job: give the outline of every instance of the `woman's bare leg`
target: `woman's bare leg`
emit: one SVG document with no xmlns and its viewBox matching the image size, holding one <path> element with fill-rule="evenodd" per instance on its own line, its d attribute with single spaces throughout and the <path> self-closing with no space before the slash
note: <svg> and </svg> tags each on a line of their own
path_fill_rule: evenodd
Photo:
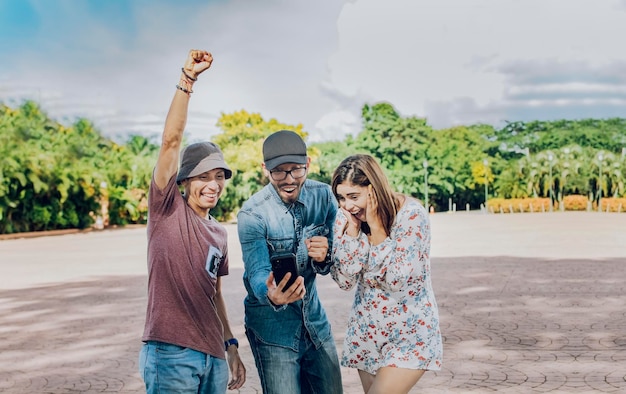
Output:
<svg viewBox="0 0 626 394">
<path fill-rule="evenodd" d="M 368 374 L 373 377 L 373 380 L 367 388 L 367 391 L 361 372 L 363 371 L 359 371 L 364 389 L 366 394 L 407 394 L 423 375 L 426 370 L 418 370 L 390 367 L 382 367 L 377 372 L 376 376 Z"/>
<path fill-rule="evenodd" d="M 358 370 L 359 375 L 362 385 L 364 393 L 366 393 L 367 394 L 370 388 L 373 383 L 376 376 L 364 371 L 360 370 Z"/>
</svg>

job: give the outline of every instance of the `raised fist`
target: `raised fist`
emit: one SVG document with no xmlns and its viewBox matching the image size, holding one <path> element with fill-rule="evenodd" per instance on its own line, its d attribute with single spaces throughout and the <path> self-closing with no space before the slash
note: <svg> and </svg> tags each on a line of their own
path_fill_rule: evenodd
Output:
<svg viewBox="0 0 626 394">
<path fill-rule="evenodd" d="M 200 74 L 211 66 L 213 58 L 211 53 L 203 50 L 196 50 L 191 50 L 183 68 L 186 74 L 196 79 L 199 74 Z"/>
</svg>

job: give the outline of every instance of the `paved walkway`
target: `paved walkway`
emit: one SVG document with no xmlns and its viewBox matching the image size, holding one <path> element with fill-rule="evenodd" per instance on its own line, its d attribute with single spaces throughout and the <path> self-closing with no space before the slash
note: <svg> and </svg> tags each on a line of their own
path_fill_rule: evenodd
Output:
<svg viewBox="0 0 626 394">
<path fill-rule="evenodd" d="M 626 392 L 626 214 L 589 213 L 485 215 L 475 213 L 437 214 L 431 216 L 433 229 L 432 269 L 444 337 L 444 367 L 440 372 L 427 372 L 412 393 L 493 392 L 519 393 Z M 137 372 L 137 357 L 144 318 L 146 286 L 145 251 L 145 229 L 135 228 L 37 238 L 0 241 L 0 393 L 96 393 L 105 392 L 142 393 L 144 388 Z M 233 267 L 224 284 L 234 333 L 242 340 L 240 351 L 248 369 L 248 381 L 240 393 L 260 393 L 254 362 L 243 333 L 243 316 L 240 253 L 233 225 L 228 225 L 231 237 L 230 251 Z M 332 323 L 339 351 L 353 294 L 340 291 L 329 277 L 319 278 L 319 291 Z M 345 393 L 361 393 L 360 384 L 355 370 L 343 369 Z"/>
</svg>

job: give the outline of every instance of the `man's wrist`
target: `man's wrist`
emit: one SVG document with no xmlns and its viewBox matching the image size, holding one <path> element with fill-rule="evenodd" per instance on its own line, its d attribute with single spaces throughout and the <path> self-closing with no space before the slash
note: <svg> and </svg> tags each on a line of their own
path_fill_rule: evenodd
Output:
<svg viewBox="0 0 626 394">
<path fill-rule="evenodd" d="M 235 338 L 230 338 L 224 342 L 225 350 L 227 351 L 229 347 L 233 345 L 237 348 L 238 348 L 239 344 L 237 339 Z"/>
<path fill-rule="evenodd" d="M 329 250 L 326 255 L 324 259 L 324 260 L 318 262 L 318 261 L 314 260 L 312 261 L 316 264 L 321 265 L 329 263 L 332 261 L 332 255 L 330 251 L 331 250 Z"/>
<path fill-rule="evenodd" d="M 187 72 L 183 66 L 181 69 L 183 76 L 192 83 L 197 81 L 197 74 L 195 77 L 191 75 L 193 73 L 191 72 Z"/>
<path fill-rule="evenodd" d="M 276 312 L 281 311 L 287 308 L 287 304 L 280 305 L 276 304 L 270 299 L 268 294 L 266 294 L 266 298 L 270 305 L 273 309 Z"/>
</svg>

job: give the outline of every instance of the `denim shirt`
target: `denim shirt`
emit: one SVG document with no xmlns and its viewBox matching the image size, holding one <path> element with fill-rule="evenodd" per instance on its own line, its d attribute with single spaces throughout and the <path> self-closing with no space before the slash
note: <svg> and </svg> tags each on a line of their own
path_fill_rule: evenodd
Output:
<svg viewBox="0 0 626 394">
<path fill-rule="evenodd" d="M 333 260 L 328 259 L 323 263 L 316 263 L 309 256 L 304 240 L 313 236 L 327 236 L 330 252 L 332 248 L 332 228 L 337 210 L 337 203 L 328 184 L 306 179 L 303 185 L 298 200 L 292 204 L 284 204 L 272 184 L 268 184 L 244 203 L 238 215 L 238 236 L 241 244 L 245 269 L 243 281 L 248 293 L 244 301 L 246 329 L 252 330 L 264 343 L 290 348 L 297 351 L 300 339 L 306 330 L 317 348 L 331 336 L 331 329 L 325 312 L 319 299 L 315 283 L 317 274 L 327 275 Z M 298 274 L 304 277 L 306 292 L 304 299 L 290 304 L 277 307 L 271 304 L 267 295 L 266 281 L 271 271 L 270 257 L 283 253 L 296 253 Z"/>
</svg>

